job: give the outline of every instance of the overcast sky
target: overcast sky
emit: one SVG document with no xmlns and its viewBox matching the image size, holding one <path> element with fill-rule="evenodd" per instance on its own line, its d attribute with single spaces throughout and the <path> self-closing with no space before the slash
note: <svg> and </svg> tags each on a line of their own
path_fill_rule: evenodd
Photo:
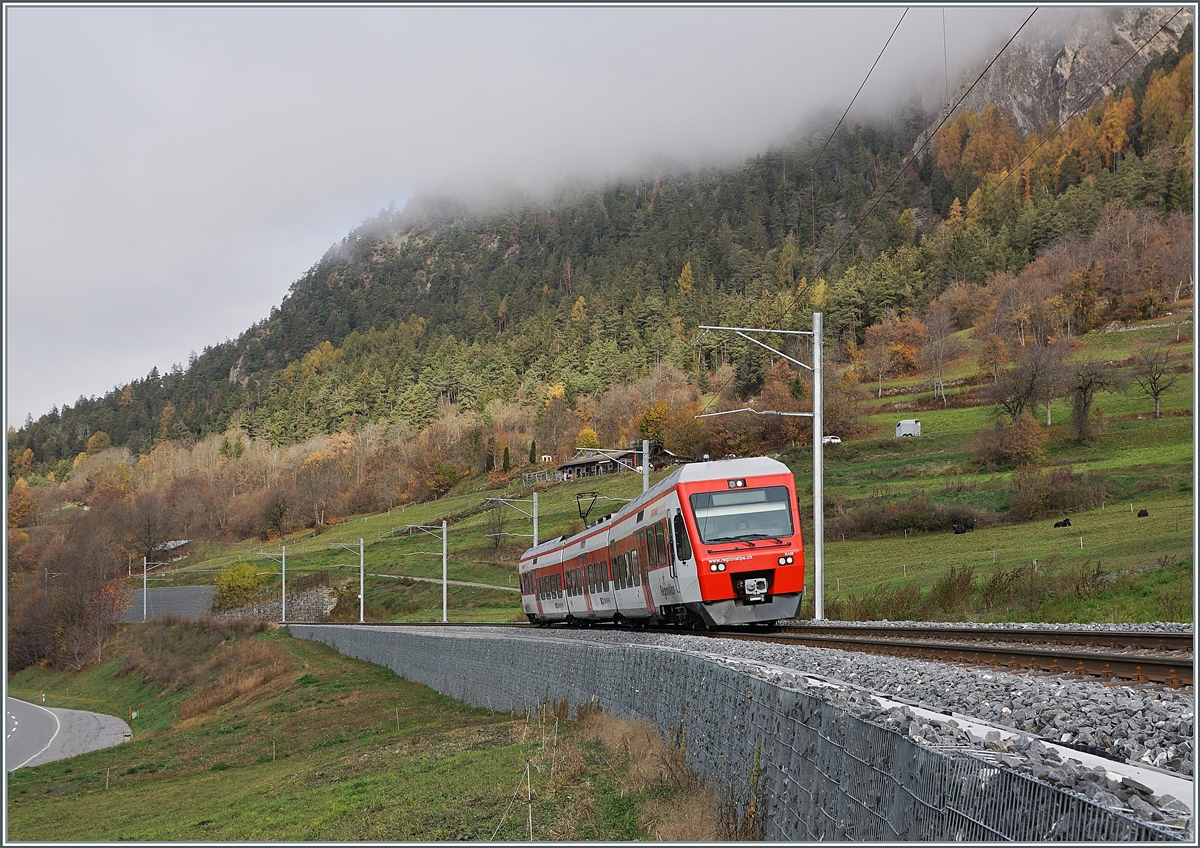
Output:
<svg viewBox="0 0 1200 848">
<path fill-rule="evenodd" d="M 725 8 L 111 7 L 5 6 L 5 413 L 7 425 L 110 390 L 239 334 L 281 302 L 289 286 L 350 230 L 381 209 L 427 187 L 501 180 L 533 191 L 568 176 L 590 178 L 633 171 L 653 157 L 681 162 L 732 161 L 760 152 L 823 109 L 842 113 L 904 11 L 905 6 Z M 951 77 L 1015 31 L 1032 7 L 948 7 L 945 11 L 947 57 L 943 55 L 942 7 L 912 7 L 860 98 L 863 109 L 891 104 L 918 82 L 939 91 L 948 60 Z"/>
</svg>

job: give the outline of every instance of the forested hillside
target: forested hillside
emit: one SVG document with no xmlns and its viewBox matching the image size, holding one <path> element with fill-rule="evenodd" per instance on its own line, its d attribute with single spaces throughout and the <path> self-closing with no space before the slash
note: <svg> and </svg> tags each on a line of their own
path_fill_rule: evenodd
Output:
<svg viewBox="0 0 1200 848">
<path fill-rule="evenodd" d="M 961 352 L 965 330 L 982 346 L 977 384 L 991 383 L 1011 422 L 1051 399 L 1095 390 L 1048 377 L 1041 356 L 1100 326 L 1159 315 L 1191 300 L 1193 228 L 1193 56 L 1190 24 L 1176 49 L 1158 56 L 1134 82 L 1098 99 L 1066 125 L 1023 134 L 1012 115 L 992 106 L 956 113 L 922 150 L 917 143 L 936 118 L 909 106 L 883 122 L 843 126 L 818 160 L 832 123 L 725 172 L 659 173 L 617 185 L 572 187 L 549 205 L 520 197 L 483 211 L 447 199 L 419 198 L 369 219 L 324 255 L 262 322 L 182 366 L 57 409 L 8 433 L 10 572 L 66 573 L 77 558 L 107 563 L 115 573 L 168 538 L 264 538 L 354 512 L 440 496 L 467 474 L 505 474 L 548 455 L 564 459 L 580 444 L 617 446 L 645 436 L 685 455 L 743 453 L 806 440 L 808 424 L 693 418 L 709 400 L 795 410 L 808 408 L 811 384 L 765 352 L 724 333 L 700 333 L 702 324 L 809 329 L 813 310 L 824 312 L 829 366 L 826 431 L 849 437 L 870 432 L 859 405 L 889 377 L 908 374 L 930 380 L 940 404 L 981 403 L 979 395 L 948 396 L 943 371 Z M 9 600 L 31 610 L 46 602 L 40 576 Z M 42 650 L 74 625 L 68 620 L 27 641 Z M 94 598 L 109 574 L 94 574 L 76 594 Z M 51 528 L 55 514 L 74 505 L 72 531 Z"/>
<path fill-rule="evenodd" d="M 697 379 L 723 361 L 735 361 L 742 392 L 758 390 L 768 360 L 716 337 L 690 347 L 698 323 L 808 327 L 808 312 L 822 308 L 829 331 L 844 342 L 863 343 L 866 329 L 890 311 L 918 313 L 953 284 L 982 287 L 997 275 L 1018 274 L 1041 252 L 1065 239 L 1082 238 L 1126 212 L 1179 235 L 1188 231 L 1192 204 L 1192 105 L 1190 28 L 1180 56 L 1165 55 L 1134 85 L 1101 100 L 1059 132 L 1021 135 L 1011 117 L 993 108 L 958 115 L 885 194 L 930 116 L 908 109 L 885 126 L 856 126 L 840 132 L 815 169 L 815 248 L 812 162 L 829 129 L 753 159 L 732 173 L 661 174 L 623 185 L 567 191 L 553 207 L 516 203 L 505 212 L 475 213 L 450 201 L 415 200 L 405 211 L 385 210 L 356 229 L 293 285 L 279 308 L 236 340 L 207 349 L 184 369 L 151 374 L 120 389 L 52 412 L 9 435 L 10 459 L 61 480 L 93 434 L 103 430 L 112 444 L 143 454 L 164 439 L 196 440 L 234 425 L 278 445 L 384 418 L 421 429 L 435 418 L 439 400 L 482 411 L 493 398 L 515 403 L 562 383 L 568 403 L 646 373 L 649 365 L 667 360 Z M 1174 297 L 1177 279 L 1115 281 L 1107 263 L 1096 257 L 1076 269 L 1097 277 L 1085 295 L 1100 299 L 1094 321 L 1147 314 Z"/>
</svg>

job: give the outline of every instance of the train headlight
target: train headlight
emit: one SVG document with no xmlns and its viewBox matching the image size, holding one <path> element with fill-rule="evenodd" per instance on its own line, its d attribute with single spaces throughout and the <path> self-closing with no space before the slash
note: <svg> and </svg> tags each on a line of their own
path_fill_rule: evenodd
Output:
<svg viewBox="0 0 1200 848">
<path fill-rule="evenodd" d="M 777 561 L 780 566 L 794 564 L 794 558 L 790 554 L 785 556 L 780 556 Z"/>
<path fill-rule="evenodd" d="M 717 572 L 718 570 L 718 565 L 714 563 L 710 565 L 710 571 L 713 572 Z"/>
<path fill-rule="evenodd" d="M 726 564 L 724 563 L 719 563 L 718 566 L 718 570 L 722 572 L 726 571 Z"/>
</svg>

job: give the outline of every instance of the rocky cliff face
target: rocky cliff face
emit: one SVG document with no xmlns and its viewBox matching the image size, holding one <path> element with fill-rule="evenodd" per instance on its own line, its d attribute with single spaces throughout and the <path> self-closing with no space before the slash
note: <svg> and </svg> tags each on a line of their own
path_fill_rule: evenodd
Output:
<svg viewBox="0 0 1200 848">
<path fill-rule="evenodd" d="M 1176 46 L 1186 26 L 1194 20 L 1194 11 L 1189 7 L 1143 7 L 1040 11 L 959 107 L 978 111 L 986 102 L 1012 111 L 1022 131 L 1040 130 L 1048 124 L 1056 126 L 1093 99 L 1092 94 L 1115 73 L 1113 79 L 1103 87 L 1105 95 L 1133 81 L 1154 57 Z M 956 103 L 994 55 L 994 51 L 966 74 L 949 103 Z M 1123 63 L 1149 38 L 1149 44 L 1122 68 Z"/>
</svg>

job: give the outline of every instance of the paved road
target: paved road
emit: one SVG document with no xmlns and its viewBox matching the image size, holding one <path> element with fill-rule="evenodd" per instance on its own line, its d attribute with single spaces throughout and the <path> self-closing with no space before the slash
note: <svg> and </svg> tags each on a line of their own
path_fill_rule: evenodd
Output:
<svg viewBox="0 0 1200 848">
<path fill-rule="evenodd" d="M 27 765 L 38 765 L 119 744 L 131 736 L 129 725 L 117 717 L 85 711 L 43 707 L 6 696 L 6 765 L 8 772 Z"/>
</svg>

